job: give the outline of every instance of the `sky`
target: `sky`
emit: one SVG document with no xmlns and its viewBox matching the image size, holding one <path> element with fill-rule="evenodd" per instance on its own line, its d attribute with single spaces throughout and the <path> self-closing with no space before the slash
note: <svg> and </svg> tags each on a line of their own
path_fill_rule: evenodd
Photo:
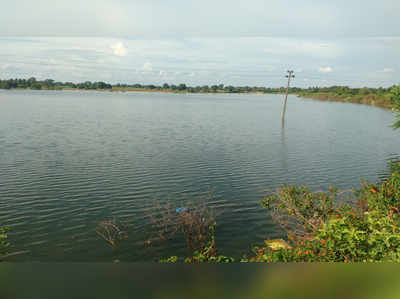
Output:
<svg viewBox="0 0 400 299">
<path fill-rule="evenodd" d="M 400 83 L 400 1 L 396 0 L 328 0 L 274 0 L 204 0 L 200 1 L 180 0 L 79 0 L 3 0 L 0 12 L 0 79 L 35 77 L 39 79 L 53 78 L 57 81 L 104 81 L 112 83 L 170 84 L 205 85 L 215 84 L 278 87 L 285 85 L 286 70 L 294 70 L 296 76 L 292 85 L 298 87 L 344 85 L 354 87 L 385 87 Z"/>
</svg>

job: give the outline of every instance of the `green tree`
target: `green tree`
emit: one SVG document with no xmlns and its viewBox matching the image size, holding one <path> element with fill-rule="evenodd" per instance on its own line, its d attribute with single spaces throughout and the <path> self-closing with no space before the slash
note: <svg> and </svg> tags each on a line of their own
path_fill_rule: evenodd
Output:
<svg viewBox="0 0 400 299">
<path fill-rule="evenodd" d="M 397 119 L 393 126 L 394 129 L 399 129 L 400 127 L 400 85 L 398 86 L 393 86 L 390 90 L 391 97 L 393 102 L 393 109 L 396 111 L 397 115 L 396 114 Z"/>
<path fill-rule="evenodd" d="M 179 84 L 178 89 L 178 90 L 182 91 L 187 89 L 187 86 L 184 84 Z"/>
</svg>

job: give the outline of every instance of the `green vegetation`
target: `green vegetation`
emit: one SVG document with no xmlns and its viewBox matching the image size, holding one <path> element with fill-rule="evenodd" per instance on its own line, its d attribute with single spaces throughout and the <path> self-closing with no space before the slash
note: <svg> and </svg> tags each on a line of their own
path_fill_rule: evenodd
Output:
<svg viewBox="0 0 400 299">
<path fill-rule="evenodd" d="M 399 92 L 399 86 L 394 86 L 387 88 L 351 88 L 344 86 L 334 86 L 332 87 L 315 87 L 304 89 L 297 93 L 301 97 L 325 101 L 330 101 L 347 102 L 364 104 L 373 105 L 385 108 L 393 108 L 398 104 Z"/>
<path fill-rule="evenodd" d="M 280 93 L 286 91 L 282 88 L 273 88 L 242 86 L 237 87 L 233 86 L 224 86 L 223 84 L 210 86 L 206 85 L 198 86 L 187 86 L 184 84 L 174 85 L 170 85 L 166 83 L 161 86 L 151 85 L 144 85 L 136 84 L 132 85 L 120 84 L 113 85 L 112 90 L 119 91 L 155 91 L 162 92 L 185 93 Z"/>
<path fill-rule="evenodd" d="M 248 86 L 239 87 L 229 86 L 225 86 L 222 84 L 209 86 L 207 85 L 191 87 L 184 84 L 172 85 L 165 83 L 159 86 L 151 84 L 147 85 L 137 84 L 120 84 L 120 83 L 112 85 L 104 82 L 93 82 L 87 81 L 82 83 L 62 82 L 57 82 L 51 79 L 48 79 L 40 81 L 33 77 L 28 79 L 16 79 L 0 80 L 0 89 L 18 89 L 51 90 L 74 89 L 97 90 L 128 91 L 149 91 L 172 92 L 199 93 L 277 93 L 286 91 L 283 87 L 279 88 L 252 87 Z"/>
<path fill-rule="evenodd" d="M 276 262 L 280 261 L 289 262 L 317 261 L 322 262 L 365 262 L 388 261 L 400 262 L 400 214 L 400 173 L 395 172 L 388 181 L 380 185 L 364 184 L 361 190 L 357 191 L 358 198 L 356 206 L 345 204 L 335 205 L 337 190 L 332 190 L 331 194 L 310 192 L 306 187 L 286 186 L 279 191 L 277 195 L 267 196 L 261 204 L 279 215 L 280 222 L 284 219 L 294 226 L 284 226 L 287 230 L 288 242 L 286 247 L 272 248 L 268 246 L 254 248 L 254 256 L 245 258 L 245 261 L 270 262 Z"/>
<path fill-rule="evenodd" d="M 265 197 L 261 204 L 265 208 L 271 211 L 274 220 L 281 225 L 287 236 L 286 240 L 265 240 L 265 244 L 253 247 L 252 252 L 244 255 L 241 259 L 235 259 L 244 262 L 345 262 L 400 262 L 400 162 L 392 166 L 393 172 L 390 178 L 380 184 L 363 183 L 359 190 L 354 191 L 355 200 L 353 204 L 338 202 L 341 194 L 337 189 L 330 187 L 328 192 L 312 192 L 305 186 L 286 185 L 275 193 Z M 234 258 L 217 254 L 214 235 L 214 224 L 207 233 L 209 242 L 199 250 L 194 251 L 192 256 L 181 259 L 175 256 L 159 261 L 170 263 L 180 262 L 193 263 L 207 262 L 216 263 L 235 262 Z"/>
<path fill-rule="evenodd" d="M 33 77 L 28 79 L 16 79 L 0 80 L 0 89 L 28 89 L 39 90 L 43 89 L 50 90 L 73 89 L 111 89 L 112 87 L 111 85 L 103 82 L 89 82 L 89 81 L 81 83 L 76 84 L 71 82 L 56 82 L 52 79 L 48 79 L 40 81 Z"/>
<path fill-rule="evenodd" d="M 266 197 L 262 203 L 264 207 L 271 209 L 287 232 L 288 241 L 287 246 L 276 248 L 256 246 L 252 256 L 243 258 L 243 261 L 256 262 L 306 262 L 310 261 L 325 262 L 374 262 L 383 261 L 400 262 L 400 172 L 397 166 L 390 179 L 379 185 L 367 183 L 362 184 L 362 188 L 356 192 L 357 200 L 355 205 L 341 203 L 336 205 L 337 190 L 332 189 L 329 194 L 324 192 L 318 193 L 310 192 L 306 187 L 286 186 L 279 190 L 277 194 Z"/>
<path fill-rule="evenodd" d="M 16 79 L 0 80 L 0 89 L 13 89 L 54 90 L 73 89 L 96 90 L 121 91 L 142 91 L 184 93 L 264 93 L 283 93 L 287 90 L 284 87 L 274 88 L 252 86 L 234 86 L 221 84 L 217 85 L 188 86 L 182 83 L 177 85 L 165 83 L 162 85 L 122 84 L 111 84 L 103 82 L 92 82 L 88 81 L 80 83 L 64 82 L 57 82 L 51 79 L 48 79 L 40 81 L 33 77 L 28 79 Z M 295 87 L 289 88 L 289 93 L 303 97 L 326 101 L 334 101 L 358 103 L 373 105 L 385 108 L 395 109 L 399 108 L 400 86 L 394 86 L 387 88 L 369 88 L 365 87 L 361 88 L 352 88 L 345 86 L 333 86 L 331 87 L 312 87 L 303 89 Z M 396 126 L 400 126 L 399 122 Z"/>
<path fill-rule="evenodd" d="M 396 129 L 400 128 L 400 86 L 393 86 L 391 90 L 391 97 L 393 101 L 394 106 L 393 109 L 396 110 L 397 115 L 397 121 L 393 124 L 393 128 Z"/>
<path fill-rule="evenodd" d="M 223 255 L 219 255 L 216 248 L 215 235 L 215 228 L 216 222 L 208 227 L 206 232 L 203 234 L 204 240 L 209 242 L 204 244 L 198 249 L 194 250 L 193 255 L 182 259 L 176 256 L 172 256 L 166 259 L 161 259 L 159 263 L 174 263 L 178 262 L 191 263 L 230 263 L 235 261 L 235 258 L 229 257 Z"/>
<path fill-rule="evenodd" d="M 1 256 L 1 255 L 6 253 L 5 250 L 9 245 L 10 244 L 6 242 L 7 237 L 8 237 L 6 233 L 7 233 L 8 229 L 7 227 L 0 227 L 0 258 Z"/>
<path fill-rule="evenodd" d="M 33 77 L 28 79 L 16 79 L 0 80 L 0 89 L 17 89 L 48 90 L 82 89 L 87 90 L 127 91 L 187 93 L 253 93 L 270 94 L 283 93 L 287 90 L 283 87 L 276 88 L 241 86 L 226 86 L 223 84 L 216 85 L 188 86 L 182 83 L 177 85 L 165 83 L 162 85 L 122 84 L 111 84 L 103 82 L 92 82 L 88 81 L 80 83 L 64 82 L 57 82 L 51 79 L 48 79 L 40 81 Z M 369 88 L 365 87 L 361 88 L 352 88 L 345 86 L 333 86 L 331 87 L 312 87 L 303 89 L 295 87 L 289 88 L 289 93 L 297 95 L 304 98 L 309 98 L 326 101 L 335 101 L 357 103 L 372 105 L 399 111 L 400 103 L 400 86 L 394 86 L 387 88 Z M 395 126 L 400 127 L 400 120 Z"/>
</svg>

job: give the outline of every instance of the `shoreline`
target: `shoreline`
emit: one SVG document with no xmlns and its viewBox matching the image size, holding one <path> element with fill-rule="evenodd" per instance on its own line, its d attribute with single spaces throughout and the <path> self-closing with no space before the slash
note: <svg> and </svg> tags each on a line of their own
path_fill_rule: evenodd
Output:
<svg viewBox="0 0 400 299">
<path fill-rule="evenodd" d="M 205 92 L 206 91 L 192 92 L 185 90 L 181 91 L 175 90 L 153 89 L 129 88 L 92 89 L 76 88 L 44 88 L 40 89 L 24 88 L 13 88 L 9 89 L 0 89 L 1 90 L 19 90 L 42 91 L 79 91 L 114 92 L 150 93 L 157 93 L 180 94 L 237 94 L 266 95 L 282 95 L 285 93 L 277 92 L 265 92 L 255 91 L 231 92 L 222 90 Z M 353 96 L 340 96 L 325 92 L 315 93 L 294 93 L 292 92 L 288 95 L 294 95 L 298 98 L 303 99 L 309 99 L 327 102 L 336 102 L 360 104 L 382 108 L 388 110 L 396 111 L 394 110 L 392 101 L 386 98 L 378 96 L 374 94 L 368 94 L 364 96 L 357 95 Z"/>
<path fill-rule="evenodd" d="M 214 91 L 206 92 L 200 92 L 178 91 L 171 90 L 155 89 L 150 89 L 128 88 L 123 88 L 101 89 L 95 89 L 73 88 L 44 88 L 40 89 L 24 88 L 11 88 L 9 89 L 0 89 L 1 90 L 19 90 L 42 91 L 87 91 L 110 92 L 132 92 L 155 93 L 160 93 L 183 94 L 261 94 L 283 94 L 281 93 L 266 93 L 258 91 L 242 92 L 232 92 L 220 91 L 212 92 Z"/>
<path fill-rule="evenodd" d="M 340 102 L 347 103 L 360 104 L 377 107 L 385 109 L 394 111 L 393 107 L 393 103 L 388 99 L 382 97 L 378 97 L 373 94 L 369 94 L 365 96 L 351 96 L 347 97 L 334 95 L 330 93 L 318 93 L 314 94 L 301 93 L 297 94 L 297 98 L 306 98 L 315 100 L 319 101 L 332 102 Z"/>
</svg>

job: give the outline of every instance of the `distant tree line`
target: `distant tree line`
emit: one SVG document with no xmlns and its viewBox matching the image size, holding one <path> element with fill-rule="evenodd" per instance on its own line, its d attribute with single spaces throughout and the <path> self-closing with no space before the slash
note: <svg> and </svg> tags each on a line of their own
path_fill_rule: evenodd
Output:
<svg viewBox="0 0 400 299">
<path fill-rule="evenodd" d="M 91 82 L 89 81 L 81 83 L 63 82 L 57 82 L 51 79 L 42 80 L 41 81 L 33 77 L 28 79 L 16 79 L 0 80 L 0 89 L 18 89 L 16 88 L 25 89 L 30 89 L 39 90 L 43 89 L 52 90 L 56 90 L 68 88 L 76 89 L 111 89 L 113 85 L 102 82 Z"/>
<path fill-rule="evenodd" d="M 113 89 L 133 89 L 156 90 L 173 91 L 177 92 L 200 93 L 215 93 L 219 92 L 224 93 L 246 93 L 250 92 L 271 93 L 278 93 L 285 89 L 281 88 L 271 88 L 252 86 L 225 86 L 224 84 L 214 85 L 190 86 L 185 85 L 187 84 L 177 84 L 179 85 L 165 83 L 162 85 L 147 85 L 135 84 L 131 85 L 125 84 L 119 84 L 113 85 Z"/>
<path fill-rule="evenodd" d="M 147 85 L 139 84 L 120 84 L 120 83 L 112 85 L 104 82 L 94 82 L 88 81 L 80 83 L 64 82 L 59 82 L 51 79 L 39 80 L 33 77 L 28 79 L 14 79 L 0 80 L 0 89 L 32 89 L 37 90 L 44 89 L 49 90 L 72 89 L 85 89 L 89 90 L 94 89 L 104 89 L 127 90 L 131 89 L 138 90 L 157 90 L 181 92 L 200 93 L 211 93 L 215 92 L 230 93 L 246 93 L 250 92 L 271 93 L 277 93 L 286 91 L 284 87 L 278 88 L 271 88 L 251 86 L 224 86 L 224 84 L 215 85 L 189 86 L 185 84 L 171 84 L 165 83 L 162 85 L 157 85 L 151 84 Z M 292 88 L 291 91 L 296 92 L 297 88 Z"/>
<path fill-rule="evenodd" d="M 58 82 L 51 79 L 39 80 L 33 77 L 28 79 L 14 79 L 0 80 L 0 89 L 34 89 L 38 90 L 42 89 L 51 90 L 69 89 L 104 90 L 154 90 L 178 92 L 199 93 L 252 93 L 256 92 L 261 93 L 282 93 L 286 91 L 285 87 L 274 88 L 251 86 L 236 86 L 220 84 L 216 85 L 188 86 L 185 84 L 171 84 L 165 83 L 162 85 L 155 85 L 151 84 L 147 85 L 137 84 L 116 84 L 112 85 L 104 82 L 94 82 L 88 81 L 80 83 L 64 82 Z M 360 88 L 351 88 L 347 86 L 333 86 L 331 87 L 312 87 L 306 88 L 290 87 L 289 92 L 293 94 L 305 95 L 322 94 L 329 94 L 338 97 L 353 97 L 357 96 L 362 97 L 374 95 L 375 97 L 382 98 L 391 96 L 391 91 L 393 87 L 383 88 L 370 88 L 366 87 Z"/>
</svg>

